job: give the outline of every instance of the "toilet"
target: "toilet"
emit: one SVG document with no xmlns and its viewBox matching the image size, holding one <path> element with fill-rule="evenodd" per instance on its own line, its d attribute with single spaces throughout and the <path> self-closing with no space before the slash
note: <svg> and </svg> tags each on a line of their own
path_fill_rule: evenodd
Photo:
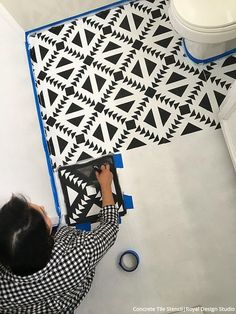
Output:
<svg viewBox="0 0 236 314">
<path fill-rule="evenodd" d="M 180 35 L 183 39 L 183 46 L 188 57 L 195 63 L 204 63 L 216 60 L 227 55 L 236 53 L 236 0 L 170 0 L 169 15 L 170 21 L 174 28 Z"/>
</svg>

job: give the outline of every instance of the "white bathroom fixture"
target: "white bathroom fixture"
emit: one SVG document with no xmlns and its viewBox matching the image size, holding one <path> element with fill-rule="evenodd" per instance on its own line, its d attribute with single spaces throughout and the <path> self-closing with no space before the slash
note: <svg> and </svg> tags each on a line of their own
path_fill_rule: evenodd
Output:
<svg viewBox="0 0 236 314">
<path fill-rule="evenodd" d="M 169 13 L 170 21 L 175 29 L 183 38 L 183 45 L 187 55 L 191 60 L 197 63 L 213 61 L 229 54 L 236 53 L 236 0 L 171 0 L 170 3 Z"/>
</svg>

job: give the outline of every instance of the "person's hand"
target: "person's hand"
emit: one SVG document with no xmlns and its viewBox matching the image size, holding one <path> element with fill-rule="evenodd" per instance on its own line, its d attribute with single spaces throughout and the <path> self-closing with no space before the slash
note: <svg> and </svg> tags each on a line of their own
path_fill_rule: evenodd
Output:
<svg viewBox="0 0 236 314">
<path fill-rule="evenodd" d="M 110 170 L 110 166 L 109 164 L 105 164 L 100 167 L 100 172 L 96 171 L 96 177 L 100 185 L 101 189 L 104 189 L 111 188 L 111 184 L 113 179 L 113 175 L 111 171 Z"/>
<path fill-rule="evenodd" d="M 111 184 L 113 179 L 113 175 L 111 171 L 110 170 L 110 166 L 109 164 L 105 164 L 100 167 L 100 171 L 96 171 L 96 177 L 99 183 L 101 188 L 102 200 L 102 206 L 113 205 L 115 204 L 112 191 Z"/>
</svg>

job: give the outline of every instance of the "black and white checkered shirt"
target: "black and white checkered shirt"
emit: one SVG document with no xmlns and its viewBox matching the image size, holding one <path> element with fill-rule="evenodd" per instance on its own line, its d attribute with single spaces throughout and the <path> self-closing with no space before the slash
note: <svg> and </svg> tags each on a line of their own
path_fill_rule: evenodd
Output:
<svg viewBox="0 0 236 314">
<path fill-rule="evenodd" d="M 22 277 L 13 274 L 1 266 L 0 269 L 0 313 L 14 314 L 29 313 L 70 313 L 78 306 L 89 290 L 95 274 L 95 268 L 97 264 L 107 251 L 114 244 L 119 227 L 118 220 L 118 210 L 113 206 L 105 206 L 101 211 L 100 224 L 97 228 L 89 232 L 77 230 L 67 226 L 61 227 L 55 236 L 55 241 L 50 261 L 45 268 L 32 275 Z"/>
</svg>

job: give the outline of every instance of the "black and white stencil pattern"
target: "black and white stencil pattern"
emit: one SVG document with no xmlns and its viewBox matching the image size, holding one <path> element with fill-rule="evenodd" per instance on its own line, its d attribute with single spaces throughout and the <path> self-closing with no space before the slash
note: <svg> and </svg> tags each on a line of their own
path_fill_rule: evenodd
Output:
<svg viewBox="0 0 236 314">
<path fill-rule="evenodd" d="M 222 60 L 205 65 L 195 65 L 184 55 L 179 36 L 173 29 L 168 18 L 168 0 L 147 0 L 133 2 L 57 26 L 30 36 L 31 55 L 43 120 L 53 167 L 69 164 L 91 157 L 96 157 L 104 154 L 131 149 L 153 143 L 159 144 L 171 142 L 174 138 L 207 128 L 220 128 L 217 113 L 220 106 L 232 82 L 236 77 L 236 58 L 232 56 Z"/>
<path fill-rule="evenodd" d="M 94 223 L 98 221 L 98 216 L 102 208 L 102 201 L 100 189 L 98 182 L 96 180 L 95 172 L 93 166 L 97 165 L 101 166 L 102 164 L 109 163 L 113 174 L 113 180 L 112 187 L 113 197 L 120 216 L 126 215 L 126 211 L 123 205 L 122 193 L 120 187 L 116 170 L 114 165 L 112 156 L 107 156 L 94 160 L 93 160 L 79 164 L 60 167 L 58 171 L 67 210 L 66 222 L 70 225 L 85 223 Z"/>
<path fill-rule="evenodd" d="M 154 143 L 158 145 L 174 141 L 175 138 L 208 128 L 216 129 L 220 128 L 218 117 L 219 108 L 231 84 L 236 77 L 236 56 L 230 56 L 224 59 L 204 65 L 193 64 L 184 54 L 179 36 L 173 29 L 169 21 L 168 14 L 169 1 L 165 0 L 145 0 L 133 2 L 82 18 L 78 18 L 71 21 L 31 35 L 29 39 L 32 66 L 34 72 L 41 113 L 53 168 L 76 163 L 91 157 L 95 158 L 110 153 L 121 152 Z M 99 208 L 100 194 L 75 177 L 73 173 L 65 171 L 62 175 L 62 180 L 67 188 L 64 194 L 68 201 L 68 223 L 72 224 L 83 216 L 84 205 L 93 202 L 97 207 L 89 211 L 95 215 Z"/>
</svg>

